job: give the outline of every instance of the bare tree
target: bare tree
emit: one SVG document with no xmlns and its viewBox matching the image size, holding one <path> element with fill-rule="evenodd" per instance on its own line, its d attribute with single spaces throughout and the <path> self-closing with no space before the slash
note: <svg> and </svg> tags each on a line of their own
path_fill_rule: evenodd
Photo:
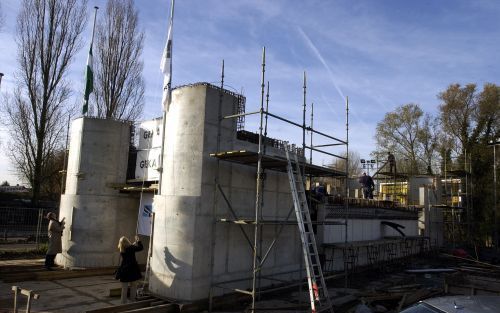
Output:
<svg viewBox="0 0 500 313">
<path fill-rule="evenodd" d="M 0 31 L 2 30 L 4 23 L 4 17 L 2 7 L 0 2 Z"/>
<path fill-rule="evenodd" d="M 52 200 L 57 200 L 63 189 L 62 185 L 63 181 L 61 180 L 62 174 L 61 169 L 63 169 L 65 164 L 64 163 L 65 153 L 64 149 L 60 149 L 55 151 L 47 158 L 46 164 L 46 170 L 44 174 L 45 180 L 42 186 L 41 191 L 47 199 Z"/>
<path fill-rule="evenodd" d="M 66 103 L 71 93 L 70 84 L 65 78 L 72 60 L 75 54 L 81 46 L 80 36 L 87 22 L 86 7 L 86 1 L 72 0 L 24 0 L 17 19 L 16 39 L 18 48 L 19 71 L 16 76 L 17 82 L 17 87 L 12 97 L 3 107 L 4 117 L 10 128 L 11 135 L 10 146 L 10 155 L 18 170 L 20 176 L 27 180 L 32 188 L 32 204 L 37 205 L 40 198 L 41 191 L 52 176 L 52 158 L 61 145 L 61 136 L 64 131 L 64 121 L 60 118 L 66 108 Z"/>
<path fill-rule="evenodd" d="M 99 21 L 97 28 L 97 52 L 94 89 L 94 96 L 98 117 L 128 120 L 135 120 L 141 115 L 144 104 L 144 81 L 142 76 L 143 64 L 141 60 L 144 38 L 144 33 L 138 28 L 138 14 L 131 0 L 122 1 L 118 0 L 108 0 L 105 17 Z"/>
<path fill-rule="evenodd" d="M 349 177 L 356 177 L 361 175 L 362 171 L 360 167 L 360 156 L 358 152 L 350 150 L 348 156 L 348 165 Z M 346 165 L 346 163 L 345 159 L 338 158 L 328 165 L 328 167 L 335 169 L 339 171 L 345 172 L 346 168 L 345 163 Z M 341 156 L 344 157 L 346 156 L 346 153 L 342 153 Z"/>
</svg>

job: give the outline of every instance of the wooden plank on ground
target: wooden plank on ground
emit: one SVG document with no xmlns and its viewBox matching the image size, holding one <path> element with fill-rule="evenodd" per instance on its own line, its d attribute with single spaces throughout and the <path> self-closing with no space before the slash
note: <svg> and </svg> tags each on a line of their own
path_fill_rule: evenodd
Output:
<svg viewBox="0 0 500 313">
<path fill-rule="evenodd" d="M 146 307 L 150 307 L 151 303 L 157 300 L 157 299 L 152 298 L 152 299 L 140 301 L 135 302 L 126 304 L 112 306 L 86 311 L 86 313 L 116 313 L 129 311 Z"/>
<path fill-rule="evenodd" d="M 165 304 L 149 307 L 141 308 L 133 310 L 129 310 L 125 312 L 129 313 L 175 313 L 179 312 L 179 308 L 177 304 L 173 304 L 171 303 L 169 304 Z"/>
<path fill-rule="evenodd" d="M 5 282 L 15 282 L 31 280 L 45 281 L 48 280 L 55 280 L 84 277 L 97 276 L 111 275 L 115 272 L 115 268 L 105 268 L 101 269 L 97 269 L 75 270 L 76 271 L 68 270 L 57 270 L 51 271 L 43 270 L 26 273 L 18 273 L 6 274 L 2 275 L 2 280 Z"/>
</svg>

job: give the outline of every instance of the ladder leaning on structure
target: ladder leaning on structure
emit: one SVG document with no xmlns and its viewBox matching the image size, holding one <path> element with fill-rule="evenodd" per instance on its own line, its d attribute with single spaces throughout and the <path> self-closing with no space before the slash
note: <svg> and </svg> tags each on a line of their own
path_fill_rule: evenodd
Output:
<svg viewBox="0 0 500 313">
<path fill-rule="evenodd" d="M 314 234 L 309 210 L 306 197 L 300 166 L 298 161 L 297 154 L 294 154 L 294 159 L 292 162 L 288 148 L 286 154 L 288 163 L 287 170 L 299 229 L 302 245 L 306 269 L 309 292 L 312 313 L 321 312 L 333 312 L 332 304 L 328 294 L 322 271 Z"/>
</svg>

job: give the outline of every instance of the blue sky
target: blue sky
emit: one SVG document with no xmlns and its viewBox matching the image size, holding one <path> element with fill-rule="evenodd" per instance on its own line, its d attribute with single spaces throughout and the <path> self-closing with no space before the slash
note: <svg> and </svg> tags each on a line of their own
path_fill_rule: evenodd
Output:
<svg viewBox="0 0 500 313">
<path fill-rule="evenodd" d="M 350 148 L 366 158 L 375 147 L 373 137 L 376 125 L 386 113 L 403 104 L 418 103 L 426 112 L 436 113 L 439 102 L 436 95 L 452 83 L 476 83 L 481 86 L 487 82 L 499 84 L 500 70 L 500 2 L 492 0 L 391 1 L 387 0 L 332 1 L 198 0 L 177 0 L 176 5 L 173 38 L 173 84 L 178 85 L 202 81 L 217 83 L 220 79 L 220 65 L 223 58 L 226 65 L 225 80 L 230 89 L 243 92 L 247 98 L 247 111 L 257 109 L 260 101 L 260 68 L 262 47 L 266 46 L 267 57 L 266 78 L 270 83 L 270 111 L 299 122 L 302 120 L 302 72 L 307 71 L 307 103 L 314 102 L 315 112 L 314 127 L 345 140 L 345 97 L 349 96 L 350 110 Z M 146 104 L 143 119 L 158 117 L 161 113 L 162 76 L 158 68 L 166 37 L 170 0 L 135 0 L 140 13 L 140 23 L 146 34 L 143 56 L 146 85 Z M 18 0 L 1 0 L 5 23 L 0 35 L 0 72 L 5 73 L 1 89 L 2 94 L 12 92 L 16 67 L 16 47 L 14 39 L 15 19 L 20 5 Z M 75 58 L 69 75 L 74 87 L 74 102 L 79 104 L 82 97 L 84 68 L 91 27 L 90 18 L 84 47 Z M 280 123 L 273 122 L 270 127 L 270 136 L 301 143 L 301 134 Z M 9 162 L 3 153 L 0 157 L 0 180 L 16 181 Z M 104 11 L 106 0 L 90 0 L 87 14 L 92 15 L 92 7 L 98 5 Z M 246 125 L 248 130 L 257 131 L 257 118 L 248 118 Z M 5 152 L 5 128 L 1 128 L 1 149 Z M 322 156 L 314 156 L 316 163 L 326 163 L 331 160 Z M 331 152 L 341 153 L 340 149 Z"/>
</svg>

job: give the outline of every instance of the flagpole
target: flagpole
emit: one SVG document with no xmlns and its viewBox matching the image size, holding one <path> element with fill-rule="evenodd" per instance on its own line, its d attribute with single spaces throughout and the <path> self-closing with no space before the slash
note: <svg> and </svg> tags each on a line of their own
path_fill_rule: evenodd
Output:
<svg viewBox="0 0 500 313">
<path fill-rule="evenodd" d="M 91 40 L 89 54 L 87 62 L 87 65 L 85 79 L 86 82 L 84 98 L 84 103 L 82 113 L 85 117 L 88 113 L 88 102 L 90 94 L 93 90 L 93 72 L 93 68 L 91 69 L 89 70 L 89 62 L 92 67 L 93 67 L 92 53 L 93 42 L 95 33 L 96 19 L 97 11 L 99 9 L 96 5 L 94 8 L 95 10 L 94 14 L 93 27 Z M 90 86 L 89 83 L 89 79 L 92 81 Z M 92 71 L 91 74 L 90 72 L 89 74 L 90 70 Z M 91 77 L 88 76 L 92 75 Z"/>
<path fill-rule="evenodd" d="M 164 84 L 162 100 L 163 117 L 162 122 L 162 128 L 161 149 L 159 166 L 158 171 L 159 171 L 158 194 L 162 194 L 161 193 L 163 174 L 164 149 L 164 145 L 166 124 L 166 115 L 171 103 L 171 96 L 172 62 L 172 36 L 173 24 L 174 12 L 175 0 L 171 0 L 171 8 L 167 42 L 164 53 L 167 53 L 163 57 L 161 67 L 163 71 L 165 67 L 163 63 L 165 61 L 165 57 L 169 58 L 169 72 L 168 76 L 164 75 Z"/>
<path fill-rule="evenodd" d="M 100 9 L 96 6 L 94 7 L 95 11 L 93 24 L 93 28 L 91 40 L 91 47 L 93 46 L 93 42 L 95 33 L 96 20 L 97 10 Z"/>
</svg>

